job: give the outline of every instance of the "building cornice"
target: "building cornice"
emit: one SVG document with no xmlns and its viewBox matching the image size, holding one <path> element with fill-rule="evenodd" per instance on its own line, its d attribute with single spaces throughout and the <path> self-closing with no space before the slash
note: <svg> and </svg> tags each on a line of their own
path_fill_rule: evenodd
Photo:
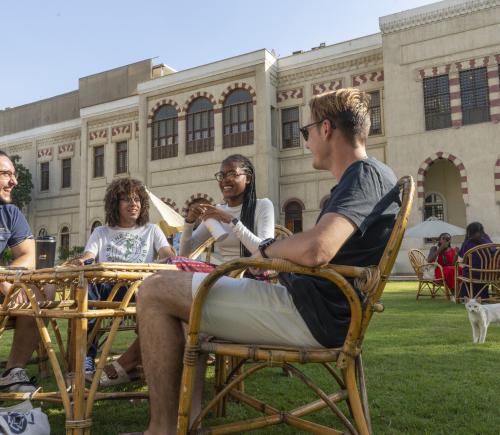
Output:
<svg viewBox="0 0 500 435">
<path fill-rule="evenodd" d="M 220 75 L 228 72 L 240 70 L 244 68 L 261 64 L 273 64 L 276 60 L 273 55 L 265 49 L 261 49 L 256 51 L 200 66 L 176 72 L 162 77 L 138 84 L 138 94 L 145 94 L 179 85 L 184 85 L 198 80 Z"/>
<path fill-rule="evenodd" d="M 119 124 L 127 122 L 137 121 L 139 117 L 139 110 L 134 110 L 133 112 L 129 112 L 118 114 L 111 116 L 103 117 L 91 120 L 89 120 L 87 125 L 88 129 L 93 129 L 101 127 L 109 126 L 113 124 Z"/>
<path fill-rule="evenodd" d="M 416 8 L 379 18 L 379 26 L 382 34 L 387 34 L 400 31 L 427 24 L 437 22 L 491 8 L 500 6 L 500 0 L 471 0 L 467 1 L 461 0 L 448 0 Z"/>
<path fill-rule="evenodd" d="M 69 130 L 78 129 L 81 127 L 81 119 L 73 119 L 75 120 L 65 121 L 60 123 L 52 124 L 8 135 L 2 136 L 0 138 L 0 144 L 5 144 L 23 141 L 38 138 L 42 136 L 48 136 L 54 134 L 58 134 L 65 133 Z"/>
<path fill-rule="evenodd" d="M 324 62 L 312 68 L 292 70 L 289 70 L 285 72 L 279 72 L 278 77 L 278 87 L 286 86 L 306 80 L 318 79 L 318 80 L 324 77 L 328 77 L 349 71 L 358 70 L 365 68 L 382 65 L 383 63 L 382 53 L 381 49 L 376 49 L 371 54 L 334 63 Z"/>
</svg>

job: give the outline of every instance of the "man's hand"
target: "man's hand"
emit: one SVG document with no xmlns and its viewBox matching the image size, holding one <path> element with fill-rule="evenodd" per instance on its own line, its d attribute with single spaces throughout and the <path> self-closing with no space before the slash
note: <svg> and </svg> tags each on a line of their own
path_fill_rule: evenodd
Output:
<svg viewBox="0 0 500 435">
<path fill-rule="evenodd" d="M 25 303 L 30 301 L 29 300 L 24 290 L 21 290 L 16 297 L 14 301 L 19 304 Z M 0 282 L 0 293 L 1 293 L 5 296 L 7 296 L 11 287 L 12 287 L 12 284 L 4 281 L 5 282 Z"/>
</svg>

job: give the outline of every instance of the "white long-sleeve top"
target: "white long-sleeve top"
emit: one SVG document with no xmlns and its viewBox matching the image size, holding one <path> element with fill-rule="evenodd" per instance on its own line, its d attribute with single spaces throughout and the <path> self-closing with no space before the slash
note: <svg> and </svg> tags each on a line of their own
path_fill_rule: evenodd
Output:
<svg viewBox="0 0 500 435">
<path fill-rule="evenodd" d="M 254 222 L 254 234 L 239 221 L 236 225 L 223 223 L 220 223 L 228 233 L 228 237 L 221 241 L 215 243 L 214 252 L 211 258 L 211 262 L 218 264 L 240 257 L 240 242 L 252 253 L 256 252 L 261 241 L 265 239 L 274 237 L 274 208 L 272 202 L 267 198 L 257 199 Z M 211 235 L 203 221 L 193 233 L 194 224 L 185 222 L 180 243 L 180 256 L 187 256 L 211 236 Z M 228 213 L 232 216 L 239 219 L 241 214 L 242 205 L 234 207 L 230 207 L 226 204 L 216 205 L 216 207 Z"/>
</svg>

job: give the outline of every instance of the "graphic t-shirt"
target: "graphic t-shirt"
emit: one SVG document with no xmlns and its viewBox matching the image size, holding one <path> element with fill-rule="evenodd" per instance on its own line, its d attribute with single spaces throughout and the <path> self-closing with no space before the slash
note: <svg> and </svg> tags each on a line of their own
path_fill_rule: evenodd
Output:
<svg viewBox="0 0 500 435">
<path fill-rule="evenodd" d="M 103 262 L 149 263 L 154 261 L 156 254 L 161 248 L 169 246 L 167 239 L 159 227 L 156 225 L 149 223 L 143 226 L 132 228 L 126 228 L 103 226 L 96 228 L 92 233 L 85 248 L 85 252 L 90 252 L 96 256 L 96 261 Z"/>
</svg>

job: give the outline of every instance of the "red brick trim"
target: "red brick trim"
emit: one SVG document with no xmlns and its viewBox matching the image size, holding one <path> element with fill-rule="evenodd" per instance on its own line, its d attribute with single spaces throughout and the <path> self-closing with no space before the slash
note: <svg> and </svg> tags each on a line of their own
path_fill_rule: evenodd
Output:
<svg viewBox="0 0 500 435">
<path fill-rule="evenodd" d="M 462 161 L 454 155 L 443 151 L 438 151 L 426 159 L 420 166 L 417 172 L 417 195 L 419 208 L 423 208 L 424 194 L 425 194 L 424 185 L 425 177 L 429 167 L 436 161 L 442 159 L 450 161 L 459 170 L 460 174 L 462 197 L 466 206 L 469 202 L 468 197 L 468 181 L 466 169 Z"/>
<path fill-rule="evenodd" d="M 176 205 L 175 201 L 173 199 L 169 198 L 161 197 L 161 200 L 176 211 L 177 212 L 179 213 L 179 209 Z"/>
<path fill-rule="evenodd" d="M 240 82 L 237 82 L 233 84 L 228 86 L 222 93 L 219 99 L 219 105 L 223 105 L 227 97 L 234 91 L 238 89 L 243 89 L 247 91 L 248 91 L 252 98 L 252 103 L 255 105 L 257 102 L 256 97 L 256 93 L 252 86 L 244 82 L 238 83 Z"/>
<path fill-rule="evenodd" d="M 211 103 L 212 103 L 214 107 L 217 103 L 213 95 L 207 92 L 203 91 L 204 92 L 197 92 L 189 97 L 184 104 L 182 108 L 182 111 L 184 114 L 187 113 L 189 106 L 193 101 L 201 97 L 207 98 Z"/>
<path fill-rule="evenodd" d="M 159 99 L 151 109 L 148 116 L 148 120 L 147 127 L 150 127 L 153 121 L 155 113 L 159 110 L 162 106 L 167 105 L 173 106 L 176 110 L 178 114 L 181 112 L 180 108 L 178 104 L 178 103 L 173 100 L 169 99 L 161 99 L 160 101 Z"/>
</svg>

